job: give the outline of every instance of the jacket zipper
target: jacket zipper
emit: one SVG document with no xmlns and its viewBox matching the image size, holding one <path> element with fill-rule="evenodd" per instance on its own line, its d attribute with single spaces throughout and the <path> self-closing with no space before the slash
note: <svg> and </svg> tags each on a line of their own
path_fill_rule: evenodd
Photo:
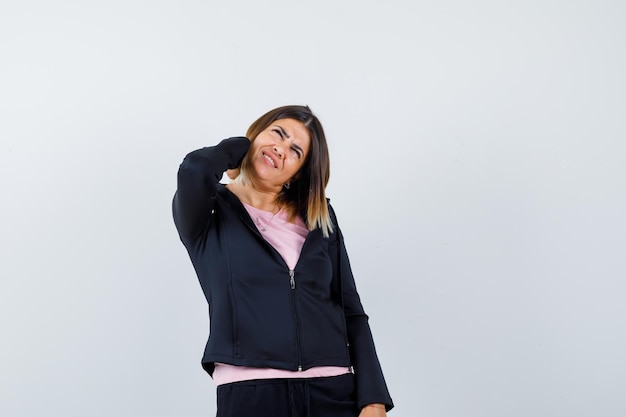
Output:
<svg viewBox="0 0 626 417">
<path fill-rule="evenodd" d="M 260 237 L 271 250 L 282 260 L 284 265 L 288 268 L 290 280 L 289 281 L 291 290 L 291 294 L 292 307 L 295 320 L 296 338 L 298 362 L 298 366 L 297 371 L 303 371 L 302 362 L 302 348 L 300 323 L 295 297 L 295 270 L 289 269 L 279 253 L 273 246 L 266 241 L 256 227 L 252 225 L 254 224 L 249 215 L 247 216 L 249 222 L 248 226 L 253 233 Z M 303 249 L 309 240 L 309 236 L 307 236 L 303 244 L 302 249 Z"/>
<path fill-rule="evenodd" d="M 295 298 L 295 294 L 294 292 L 296 288 L 295 279 L 295 270 L 289 270 L 290 283 L 290 287 L 292 291 L 291 294 L 293 311 L 295 318 L 296 324 L 295 329 L 296 327 L 296 335 L 298 358 L 298 371 L 302 371 L 301 345 L 300 324 L 299 317 Z"/>
</svg>

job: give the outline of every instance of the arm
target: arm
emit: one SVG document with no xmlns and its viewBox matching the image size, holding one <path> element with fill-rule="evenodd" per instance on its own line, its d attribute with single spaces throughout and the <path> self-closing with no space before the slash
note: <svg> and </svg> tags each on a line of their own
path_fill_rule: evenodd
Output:
<svg viewBox="0 0 626 417">
<path fill-rule="evenodd" d="M 179 167 L 178 174 L 177 190 L 173 200 L 173 215 L 175 224 L 181 238 L 193 239 L 210 226 L 211 212 L 215 205 L 215 197 L 217 190 L 217 186 L 225 170 L 238 167 L 250 146 L 249 140 L 244 137 L 235 137 L 221 141 L 217 146 L 203 148 L 192 152 L 187 155 Z"/>
<path fill-rule="evenodd" d="M 337 250 L 333 255 L 334 269 L 339 276 L 339 284 L 341 288 L 341 295 L 347 327 L 351 358 L 356 378 L 357 388 L 357 406 L 362 409 L 361 417 L 370 417 L 386 416 L 385 412 L 393 408 L 393 403 L 388 391 L 381 367 L 379 362 L 370 328 L 368 322 L 368 317 L 362 306 L 351 269 L 347 252 L 342 234 L 336 220 L 335 213 L 330 207 L 331 215 L 337 233 Z"/>
</svg>

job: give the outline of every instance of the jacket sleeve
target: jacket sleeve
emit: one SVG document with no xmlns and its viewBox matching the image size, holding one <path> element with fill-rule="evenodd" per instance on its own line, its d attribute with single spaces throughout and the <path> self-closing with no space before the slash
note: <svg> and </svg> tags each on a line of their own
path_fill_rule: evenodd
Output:
<svg viewBox="0 0 626 417">
<path fill-rule="evenodd" d="M 357 390 L 357 404 L 360 409 L 368 404 L 377 403 L 385 404 L 387 411 L 391 410 L 394 406 L 388 390 L 376 351 L 367 315 L 364 310 L 357 291 L 342 233 L 337 223 L 334 211 L 329 207 L 337 236 L 337 252 L 333 254 L 334 270 L 339 274 L 342 300 L 346 320 L 351 359 L 356 378 Z"/>
<path fill-rule="evenodd" d="M 211 212 L 215 206 L 215 198 L 218 184 L 226 170 L 235 168 L 239 166 L 250 145 L 250 141 L 244 137 L 234 137 L 221 141 L 218 145 L 204 148 L 189 153 L 182 162 L 178 171 L 177 188 L 172 205 L 174 221 L 181 238 L 192 239 L 198 236 L 210 226 Z"/>
</svg>

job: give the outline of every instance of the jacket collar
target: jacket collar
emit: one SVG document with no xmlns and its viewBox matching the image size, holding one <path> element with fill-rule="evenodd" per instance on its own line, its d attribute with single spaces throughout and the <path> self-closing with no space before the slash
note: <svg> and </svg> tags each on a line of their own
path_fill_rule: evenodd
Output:
<svg viewBox="0 0 626 417">
<path fill-rule="evenodd" d="M 261 235 L 249 214 L 237 196 L 227 189 L 224 184 L 218 182 L 217 187 L 217 192 L 218 198 L 221 198 L 237 215 L 240 219 L 258 235 L 261 236 Z M 317 232 L 321 233 L 318 227 L 312 232 Z M 303 219 L 306 217 L 302 214 Z"/>
<path fill-rule="evenodd" d="M 246 225 L 252 228 L 252 230 L 257 230 L 255 225 L 247 211 L 237 196 L 227 189 L 224 184 L 218 182 L 217 190 L 217 194 L 241 219 Z"/>
</svg>

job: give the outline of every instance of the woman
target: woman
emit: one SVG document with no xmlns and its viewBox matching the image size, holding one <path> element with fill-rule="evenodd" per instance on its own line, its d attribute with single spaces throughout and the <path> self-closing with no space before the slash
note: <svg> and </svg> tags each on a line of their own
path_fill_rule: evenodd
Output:
<svg viewBox="0 0 626 417">
<path fill-rule="evenodd" d="M 218 416 L 231 417 L 259 416 L 380 417 L 393 407 L 375 350 L 368 322 L 355 286 L 342 236 L 332 209 L 324 194 L 329 178 L 329 156 L 323 128 L 315 115 L 306 106 L 286 106 L 269 111 L 250 126 L 246 136 L 227 139 L 215 146 L 196 150 L 185 157 L 178 171 L 178 187 L 173 202 L 173 215 L 180 237 L 188 252 L 209 305 L 210 334 L 201 363 L 217 384 Z M 225 170 L 233 181 L 226 185 L 219 183 Z"/>
</svg>

